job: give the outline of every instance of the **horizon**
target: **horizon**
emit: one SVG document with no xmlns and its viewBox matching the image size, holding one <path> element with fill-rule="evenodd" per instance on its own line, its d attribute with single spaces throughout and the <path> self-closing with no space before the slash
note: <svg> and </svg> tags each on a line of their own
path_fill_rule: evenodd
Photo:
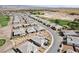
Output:
<svg viewBox="0 0 79 59">
<path fill-rule="evenodd" d="M 21 8 L 26 8 L 31 7 L 34 8 L 32 7 L 36 8 L 34 7 L 43 8 L 79 8 L 79 5 L 0 5 L 0 8 L 7 8 L 5 7 L 10 8 L 16 7 Z"/>
</svg>

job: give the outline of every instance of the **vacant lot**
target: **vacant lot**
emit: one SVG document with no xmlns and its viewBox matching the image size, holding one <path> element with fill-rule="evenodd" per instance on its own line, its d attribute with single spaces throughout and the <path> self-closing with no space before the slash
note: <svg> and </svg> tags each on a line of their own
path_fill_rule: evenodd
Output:
<svg viewBox="0 0 79 59">
<path fill-rule="evenodd" d="M 68 13 L 61 10 L 61 12 L 56 12 L 46 11 L 45 10 L 44 15 L 36 15 L 42 18 L 50 18 L 47 20 L 52 19 L 63 19 L 61 20 L 65 19 L 63 20 L 69 20 L 74 21 L 75 18 L 79 18 L 79 15 L 75 13 L 71 12 L 73 13 Z"/>
<path fill-rule="evenodd" d="M 0 26 L 2 27 L 7 26 L 10 19 L 9 20 L 9 16 L 5 15 L 0 15 Z"/>
</svg>

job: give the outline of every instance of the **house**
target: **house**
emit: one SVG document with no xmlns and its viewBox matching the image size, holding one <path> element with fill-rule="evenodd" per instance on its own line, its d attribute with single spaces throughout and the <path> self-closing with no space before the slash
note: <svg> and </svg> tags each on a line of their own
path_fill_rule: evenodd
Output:
<svg viewBox="0 0 79 59">
<path fill-rule="evenodd" d="M 25 35 L 26 33 L 24 28 L 17 28 L 19 29 L 14 29 L 13 31 L 14 35 L 13 33 L 14 36 L 21 35 Z"/>
<path fill-rule="evenodd" d="M 38 31 L 40 31 L 44 30 L 44 27 L 40 26 L 41 25 L 37 25 L 33 27 Z"/>
<path fill-rule="evenodd" d="M 62 30 L 63 34 L 66 36 L 79 36 L 75 31 L 71 30 Z"/>
<path fill-rule="evenodd" d="M 68 46 L 69 45 L 73 46 L 73 44 L 78 47 L 79 47 L 79 37 L 70 36 L 66 36 L 68 37 L 63 41 L 65 45 L 65 42 Z"/>
<path fill-rule="evenodd" d="M 33 28 L 35 27 L 28 27 L 27 30 L 28 33 L 32 33 L 37 31 Z"/>
<path fill-rule="evenodd" d="M 24 53 L 39 53 L 38 49 L 39 47 L 28 41 L 19 46 L 17 48 L 23 52 Z"/>
<path fill-rule="evenodd" d="M 13 20 L 13 23 L 16 24 L 16 23 L 20 23 L 21 20 L 20 19 L 18 16 L 15 16 Z"/>
<path fill-rule="evenodd" d="M 27 27 L 32 25 L 31 24 L 23 24 L 23 27 Z"/>
<path fill-rule="evenodd" d="M 23 26 L 20 24 L 13 24 L 13 28 L 15 29 Z"/>
<path fill-rule="evenodd" d="M 48 43 L 48 39 L 47 41 L 44 37 L 36 36 L 31 39 L 42 46 L 42 47 L 47 48 L 48 46 L 47 47 Z"/>
<path fill-rule="evenodd" d="M 51 28 L 55 30 L 59 30 L 63 28 L 63 27 L 55 23 L 52 23 L 50 26 Z"/>
</svg>

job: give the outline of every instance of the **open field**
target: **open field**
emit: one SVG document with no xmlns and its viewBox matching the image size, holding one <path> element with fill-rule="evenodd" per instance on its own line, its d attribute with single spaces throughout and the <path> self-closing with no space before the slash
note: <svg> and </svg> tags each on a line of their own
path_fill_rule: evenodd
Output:
<svg viewBox="0 0 79 59">
<path fill-rule="evenodd" d="M 73 21 L 75 18 L 79 18 L 79 16 L 76 11 L 72 11 L 72 9 L 70 13 L 68 12 L 71 10 L 65 11 L 67 10 L 63 11 L 65 10 L 59 10 L 55 12 L 51 11 L 44 11 L 44 15 L 36 15 L 42 18 L 47 19 L 47 18 L 50 19 L 60 19 L 65 20 L 69 20 Z M 78 9 L 77 11 L 79 12 Z"/>
<path fill-rule="evenodd" d="M 69 14 L 72 13 L 79 14 L 79 9 L 77 8 L 64 8 L 66 9 L 62 8 L 58 10 L 61 12 L 64 12 Z"/>
</svg>

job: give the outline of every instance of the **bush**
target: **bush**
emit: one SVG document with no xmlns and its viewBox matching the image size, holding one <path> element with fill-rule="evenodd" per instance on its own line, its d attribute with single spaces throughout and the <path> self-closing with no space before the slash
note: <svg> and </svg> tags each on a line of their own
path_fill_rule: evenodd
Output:
<svg viewBox="0 0 79 59">
<path fill-rule="evenodd" d="M 4 39 L 0 39 L 0 46 L 3 46 L 5 44 L 6 40 Z"/>
</svg>

